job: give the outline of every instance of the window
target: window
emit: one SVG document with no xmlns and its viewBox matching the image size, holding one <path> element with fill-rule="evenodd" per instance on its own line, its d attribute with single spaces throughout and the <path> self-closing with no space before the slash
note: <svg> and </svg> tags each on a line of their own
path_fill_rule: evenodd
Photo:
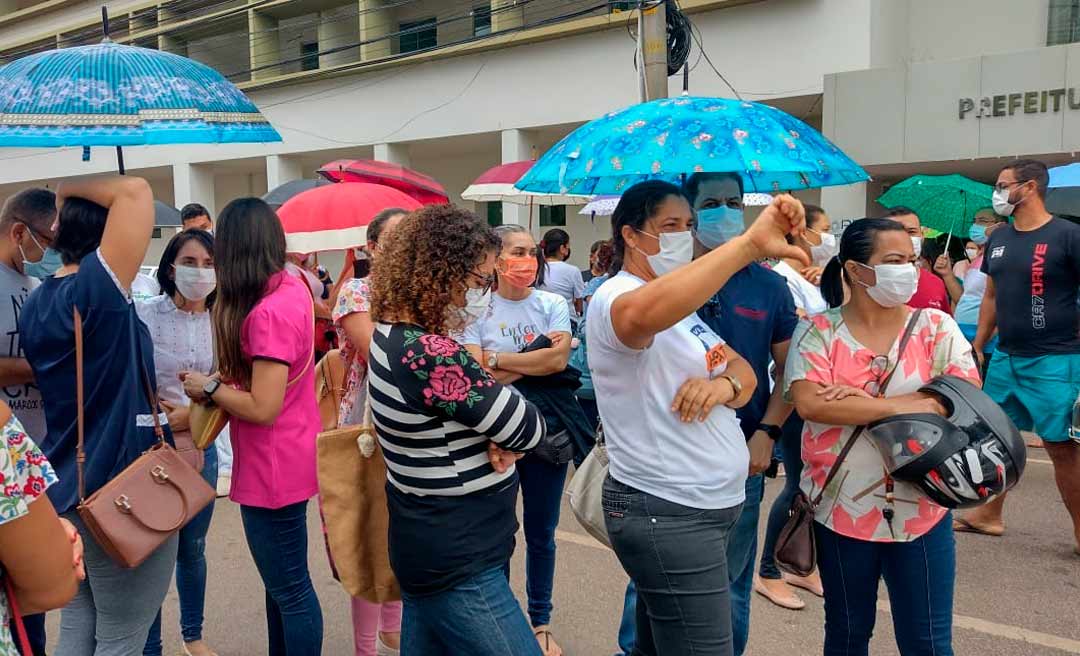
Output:
<svg viewBox="0 0 1080 656">
<path fill-rule="evenodd" d="M 319 47 L 317 42 L 310 42 L 306 43 L 302 43 L 300 47 L 301 59 L 301 71 L 307 71 L 319 69 Z"/>
<path fill-rule="evenodd" d="M 437 45 L 437 34 L 436 17 L 415 21 L 399 23 L 399 53 L 407 53 L 432 48 Z"/>
<path fill-rule="evenodd" d="M 638 0 L 611 0 L 609 3 L 609 13 L 615 13 L 625 11 L 630 11 L 636 9 L 638 5 Z"/>
<path fill-rule="evenodd" d="M 1050 0 L 1048 15 L 1047 42 L 1049 46 L 1071 43 L 1080 41 L 1080 0 Z"/>
<path fill-rule="evenodd" d="M 539 223 L 541 227 L 547 227 L 566 226 L 566 210 L 565 206 L 541 206 L 539 215 L 540 219 Z"/>
<path fill-rule="evenodd" d="M 486 213 L 488 225 L 495 227 L 503 225 L 503 207 L 501 202 L 488 202 L 486 205 Z"/>
<path fill-rule="evenodd" d="M 162 236 L 162 229 L 159 227 L 155 227 L 152 232 L 152 238 L 155 239 L 160 239 Z"/>
<path fill-rule="evenodd" d="M 475 37 L 486 36 L 490 34 L 492 25 L 491 7 L 490 4 L 486 4 L 474 7 L 473 12 L 473 34 Z"/>
</svg>

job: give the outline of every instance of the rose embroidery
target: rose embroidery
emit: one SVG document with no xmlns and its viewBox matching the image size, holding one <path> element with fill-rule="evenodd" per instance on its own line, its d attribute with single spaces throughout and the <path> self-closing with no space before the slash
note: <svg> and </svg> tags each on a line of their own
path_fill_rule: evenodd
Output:
<svg viewBox="0 0 1080 656">
<path fill-rule="evenodd" d="M 457 342 L 449 338 L 432 334 L 425 334 L 418 338 L 428 356 L 436 357 L 451 358 L 459 353 L 460 348 Z"/>
<path fill-rule="evenodd" d="M 450 366 L 437 365 L 429 376 L 429 386 L 424 393 L 426 397 L 430 389 L 430 395 L 441 400 L 451 402 L 457 402 L 465 400 L 471 385 L 460 366 L 456 365 Z"/>
<path fill-rule="evenodd" d="M 45 483 L 44 478 L 37 476 L 29 476 L 23 490 L 24 495 L 28 497 L 35 498 L 41 495 L 45 490 Z"/>
</svg>

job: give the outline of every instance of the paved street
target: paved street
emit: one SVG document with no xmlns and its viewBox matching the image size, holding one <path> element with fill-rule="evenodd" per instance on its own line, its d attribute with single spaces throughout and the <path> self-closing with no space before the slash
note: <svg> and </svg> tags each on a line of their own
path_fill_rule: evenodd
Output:
<svg viewBox="0 0 1080 656">
<path fill-rule="evenodd" d="M 1008 535 L 998 539 L 958 535 L 959 569 L 957 581 L 955 646 L 957 655 L 1004 656 L 1080 654 L 1080 558 L 1073 555 L 1067 532 L 1067 518 L 1053 482 L 1052 472 L 1044 451 L 1033 448 L 1023 483 L 1011 497 L 1007 511 Z M 626 579 L 613 555 L 585 535 L 564 503 L 555 594 L 554 629 L 568 656 L 612 655 Z M 224 500 L 218 505 L 209 540 L 210 580 L 208 586 L 206 637 L 222 656 L 265 654 L 262 590 L 243 537 L 237 507 Z M 795 612 L 779 610 L 758 597 L 754 599 L 752 632 L 748 653 L 754 656 L 820 654 L 823 616 L 820 600 L 811 598 L 805 611 Z M 348 601 L 329 573 L 315 511 L 310 513 L 310 562 L 326 620 L 325 655 L 344 656 L 353 653 Z M 870 653 L 877 655 L 896 654 L 884 590 L 878 616 L 879 629 Z M 176 597 L 173 591 L 166 602 L 166 655 L 180 654 Z M 513 569 L 513 585 L 520 598 L 524 599 L 522 550 L 520 542 Z M 766 509 L 778 486 L 773 484 L 766 500 Z M 48 622 L 54 635 L 58 613 Z"/>
</svg>

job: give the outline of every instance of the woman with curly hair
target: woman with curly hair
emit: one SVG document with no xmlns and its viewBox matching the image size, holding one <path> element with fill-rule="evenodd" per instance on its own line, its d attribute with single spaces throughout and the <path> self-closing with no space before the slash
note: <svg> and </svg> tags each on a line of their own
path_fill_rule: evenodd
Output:
<svg viewBox="0 0 1080 656">
<path fill-rule="evenodd" d="M 406 217 L 375 262 L 371 283 L 371 313 L 377 324 L 370 347 L 369 396 L 380 443 L 387 463 L 390 561 L 401 587 L 404 605 L 401 653 L 483 656 L 540 655 L 539 645 L 511 591 L 504 570 L 514 549 L 518 477 L 514 462 L 540 442 L 545 426 L 537 409 L 492 378 L 449 334 L 462 331 L 487 308 L 499 242 L 493 231 L 470 212 L 447 205 L 426 207 Z"/>
</svg>

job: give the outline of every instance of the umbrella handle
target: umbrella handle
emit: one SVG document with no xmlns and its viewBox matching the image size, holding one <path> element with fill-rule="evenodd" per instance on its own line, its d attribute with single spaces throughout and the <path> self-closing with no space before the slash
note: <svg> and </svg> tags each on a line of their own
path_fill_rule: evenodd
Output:
<svg viewBox="0 0 1080 656">
<path fill-rule="evenodd" d="M 121 146 L 116 146 L 116 150 L 118 171 L 121 176 L 126 174 L 122 148 Z"/>
</svg>

